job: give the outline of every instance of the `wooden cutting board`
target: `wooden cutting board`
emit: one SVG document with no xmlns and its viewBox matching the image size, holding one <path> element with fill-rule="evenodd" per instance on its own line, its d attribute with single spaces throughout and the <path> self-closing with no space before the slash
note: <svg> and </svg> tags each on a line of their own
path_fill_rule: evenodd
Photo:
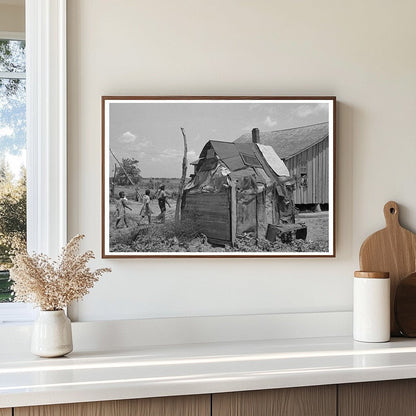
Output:
<svg viewBox="0 0 416 416">
<path fill-rule="evenodd" d="M 416 271 L 416 234 L 412 233 L 401 226 L 399 220 L 399 208 L 397 202 L 391 201 L 385 204 L 384 209 L 384 214 L 386 222 L 386 228 L 376 232 L 368 237 L 362 244 L 359 257 L 361 271 L 378 271 L 390 273 L 391 287 L 391 336 L 397 336 L 401 334 L 394 318 L 394 302 L 397 287 L 401 279 Z"/>
</svg>

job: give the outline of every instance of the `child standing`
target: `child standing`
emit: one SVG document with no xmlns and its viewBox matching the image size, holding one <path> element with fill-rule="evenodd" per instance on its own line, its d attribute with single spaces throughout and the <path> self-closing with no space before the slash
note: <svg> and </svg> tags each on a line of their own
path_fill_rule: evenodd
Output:
<svg viewBox="0 0 416 416">
<path fill-rule="evenodd" d="M 116 221 L 115 228 L 117 229 L 120 222 L 120 221 L 124 222 L 126 229 L 128 226 L 126 218 L 126 209 L 128 209 L 132 212 L 132 208 L 129 207 L 127 203 L 127 197 L 126 199 L 125 194 L 122 190 L 121 192 L 119 192 L 119 199 L 116 204 Z"/>
<path fill-rule="evenodd" d="M 165 223 L 166 211 L 166 203 L 170 208 L 170 204 L 167 200 L 167 195 L 165 191 L 165 185 L 161 185 L 156 195 L 158 199 L 158 204 L 161 212 L 157 218 L 158 219 L 159 219 L 161 223 Z"/>
<path fill-rule="evenodd" d="M 150 191 L 148 188 L 145 192 L 145 194 L 143 197 L 143 207 L 141 208 L 140 215 L 141 217 L 138 223 L 139 226 L 141 222 L 144 217 L 147 216 L 148 218 L 148 222 L 150 225 L 151 221 L 151 214 L 153 213 L 150 207 Z"/>
</svg>

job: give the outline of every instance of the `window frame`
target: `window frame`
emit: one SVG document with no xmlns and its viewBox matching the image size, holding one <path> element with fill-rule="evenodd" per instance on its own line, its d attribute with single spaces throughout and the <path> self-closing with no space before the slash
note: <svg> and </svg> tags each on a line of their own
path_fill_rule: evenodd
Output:
<svg viewBox="0 0 416 416">
<path fill-rule="evenodd" d="M 20 304 L 8 303 L 0 303 L 0 324 L 7 324 L 19 322 L 26 322 L 34 319 L 34 313 L 32 305 L 19 303 Z M 0 40 L 25 40 L 25 32 L 10 32 L 0 31 Z M 23 79 L 27 79 L 27 73 L 0 72 L 0 78 L 6 78 L 11 79 L 16 78 Z M 27 100 L 27 93 L 26 95 L 26 102 Z"/>
<path fill-rule="evenodd" d="M 25 0 L 25 17 L 26 21 L 24 38 L 26 38 L 26 70 L 27 90 L 26 114 L 27 120 L 27 239 L 28 251 L 42 252 L 54 258 L 67 241 L 67 103 L 66 47 L 66 0 Z M 0 304 L 0 323 L 9 323 L 33 321 L 35 314 L 31 305 L 8 303 Z M 4 34 L 13 35 L 9 32 L 1 32 Z M 23 34 L 15 32 L 16 37 Z"/>
<path fill-rule="evenodd" d="M 66 71 L 66 0 L 26 0 L 27 96 L 27 128 L 28 158 L 27 162 L 28 182 L 28 219 L 28 250 L 41 252 L 55 257 L 66 242 L 67 236 L 67 160 L 66 137 L 67 133 L 66 114 L 67 110 Z"/>
</svg>

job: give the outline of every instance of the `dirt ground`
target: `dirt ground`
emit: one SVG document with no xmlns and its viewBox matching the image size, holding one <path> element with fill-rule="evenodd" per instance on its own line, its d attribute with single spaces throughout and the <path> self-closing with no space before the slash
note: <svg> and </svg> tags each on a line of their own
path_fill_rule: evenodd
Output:
<svg viewBox="0 0 416 416">
<path fill-rule="evenodd" d="M 318 213 L 306 214 L 302 214 L 297 218 L 297 222 L 304 222 L 307 227 L 307 240 L 318 241 L 327 241 L 329 237 L 329 233 L 328 212 L 320 212 Z"/>
</svg>

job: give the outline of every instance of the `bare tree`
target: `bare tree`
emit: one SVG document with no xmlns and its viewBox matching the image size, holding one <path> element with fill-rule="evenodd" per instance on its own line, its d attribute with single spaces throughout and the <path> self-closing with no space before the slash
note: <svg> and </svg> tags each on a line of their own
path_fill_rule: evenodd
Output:
<svg viewBox="0 0 416 416">
<path fill-rule="evenodd" d="M 182 165 L 182 175 L 181 180 L 179 185 L 175 214 L 175 221 L 177 224 L 180 220 L 181 206 L 184 187 L 186 178 L 187 170 L 187 142 L 186 135 L 184 130 L 185 129 L 181 127 L 182 137 L 183 135 L 184 147 L 184 153 Z"/>
</svg>

